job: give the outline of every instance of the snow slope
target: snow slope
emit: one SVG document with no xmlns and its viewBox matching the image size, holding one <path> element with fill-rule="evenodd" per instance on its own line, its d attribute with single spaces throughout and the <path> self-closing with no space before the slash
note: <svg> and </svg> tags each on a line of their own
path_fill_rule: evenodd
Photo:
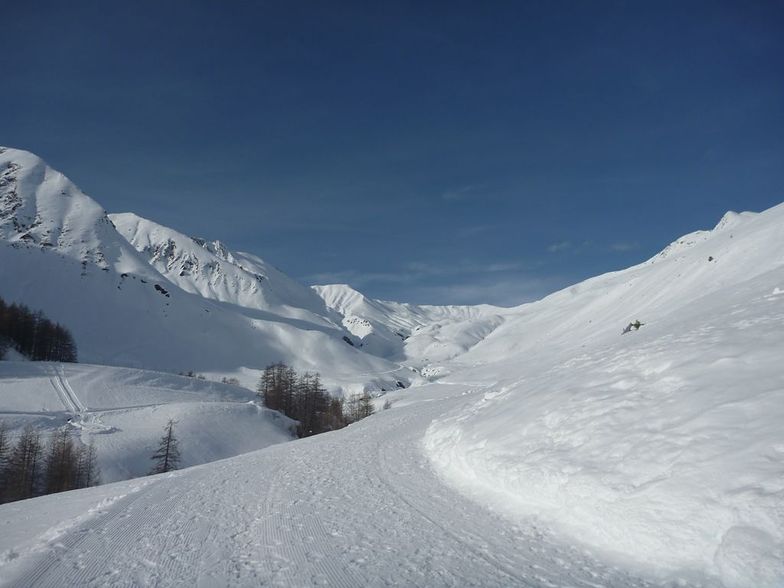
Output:
<svg viewBox="0 0 784 588">
<path fill-rule="evenodd" d="M 483 396 L 431 424 L 425 442 L 427 453 L 443 477 L 466 493 L 521 521 L 533 515 L 546 524 L 610 555 L 665 574 L 687 569 L 721 578 L 726 586 L 784 586 L 784 371 L 781 366 L 784 333 L 784 204 L 757 215 L 729 213 L 714 230 L 690 234 L 639 266 L 598 277 L 518 309 L 519 314 L 458 360 L 467 368 L 453 378 L 487 385 Z M 622 327 L 638 318 L 646 324 L 639 330 L 621 336 Z"/>
<path fill-rule="evenodd" d="M 80 361 L 178 372 L 191 370 L 215 376 L 236 376 L 247 386 L 254 387 L 260 370 L 273 361 L 284 361 L 300 371 L 320 371 L 324 382 L 333 392 L 390 389 L 399 381 L 407 383 L 416 375 L 394 363 L 361 351 L 342 340 L 348 332 L 333 321 L 321 298 L 252 255 L 231 253 L 217 243 L 198 243 L 174 231 L 128 214 L 115 217 L 124 233 L 119 233 L 104 210 L 62 175 L 28 152 L 0 147 L 0 298 L 24 303 L 68 327 L 76 339 Z M 123 237 L 125 233 L 139 250 Z"/>
<path fill-rule="evenodd" d="M 645 579 L 605 563 L 586 550 L 567 545 L 560 537 L 535 526 L 512 524 L 440 483 L 420 449 L 420 440 L 432 419 L 482 393 L 466 387 L 437 385 L 394 393 L 396 406 L 340 431 L 280 445 L 231 459 L 168 474 L 0 506 L 0 584 L 12 586 L 343 586 L 370 587 L 393 586 L 553 586 L 634 588 L 654 585 Z"/>
<path fill-rule="evenodd" d="M 183 466 L 201 464 L 291 440 L 291 421 L 275 412 L 264 409 L 253 403 L 254 394 L 247 389 L 188 377 L 133 369 L 77 364 L 1 361 L 0 366 L 0 417 L 14 434 L 28 424 L 32 424 L 44 434 L 62 426 L 71 427 L 84 444 L 93 443 L 97 450 L 103 483 L 146 475 L 152 465 L 150 459 L 169 419 L 177 420 L 176 434 L 181 446 Z"/>
</svg>

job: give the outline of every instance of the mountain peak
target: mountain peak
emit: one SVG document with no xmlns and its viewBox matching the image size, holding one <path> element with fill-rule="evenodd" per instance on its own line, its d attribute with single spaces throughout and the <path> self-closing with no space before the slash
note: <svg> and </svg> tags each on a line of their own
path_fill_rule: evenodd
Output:
<svg viewBox="0 0 784 588">
<path fill-rule="evenodd" d="M 105 210 L 96 202 L 85 194 L 64 175 L 46 164 L 41 158 L 27 151 L 5 147 L 0 150 L 0 237 L 15 247 L 50 249 L 81 262 L 85 271 L 91 264 L 107 271 L 110 267 L 125 272 L 145 272 L 144 265 L 138 261 L 128 244 L 118 235 Z"/>
</svg>

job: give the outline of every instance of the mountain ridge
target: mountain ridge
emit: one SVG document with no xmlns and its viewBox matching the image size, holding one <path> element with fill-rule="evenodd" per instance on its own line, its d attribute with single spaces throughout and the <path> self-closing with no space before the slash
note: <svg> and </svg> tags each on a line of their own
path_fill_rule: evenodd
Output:
<svg viewBox="0 0 784 588">
<path fill-rule="evenodd" d="M 237 377 L 246 385 L 254 388 L 259 371 L 274 361 L 284 361 L 303 371 L 320 371 L 325 384 L 335 393 L 376 391 L 418 378 L 417 374 L 383 358 L 362 352 L 342 339 L 347 333 L 312 289 L 298 284 L 256 256 L 231 252 L 214 242 L 194 240 L 168 228 L 135 216 L 114 216 L 121 229 L 144 225 L 148 236 L 158 232 L 161 239 L 136 240 L 139 249 L 120 232 L 104 209 L 63 175 L 30 152 L 3 147 L 0 151 L 0 297 L 40 309 L 73 332 L 83 362 L 171 371 L 196 371 L 217 377 Z M 243 284 L 262 283 L 263 287 L 244 298 L 220 285 L 227 274 Z M 183 263 L 196 261 L 214 270 L 200 281 L 182 273 Z M 256 297 L 255 304 L 247 305 L 258 291 L 266 292 L 277 287 L 281 293 Z"/>
</svg>

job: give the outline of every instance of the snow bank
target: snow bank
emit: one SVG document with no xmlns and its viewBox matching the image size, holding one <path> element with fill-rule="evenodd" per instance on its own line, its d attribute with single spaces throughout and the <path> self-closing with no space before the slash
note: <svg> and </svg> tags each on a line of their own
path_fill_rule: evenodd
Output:
<svg viewBox="0 0 784 588">
<path fill-rule="evenodd" d="M 486 388 L 482 398 L 433 423 L 423 441 L 427 453 L 441 475 L 470 495 L 514 517 L 537 517 L 590 546 L 672 578 L 688 577 L 690 571 L 717 576 L 728 587 L 780 586 L 784 581 L 784 379 L 781 361 L 784 337 L 784 205 L 757 216 L 735 216 L 715 229 L 631 270 L 601 276 L 519 310 L 522 317 L 501 328 L 462 359 L 484 365 L 451 377 L 479 383 Z M 639 317 L 647 325 L 621 336 L 626 323 Z"/>
</svg>

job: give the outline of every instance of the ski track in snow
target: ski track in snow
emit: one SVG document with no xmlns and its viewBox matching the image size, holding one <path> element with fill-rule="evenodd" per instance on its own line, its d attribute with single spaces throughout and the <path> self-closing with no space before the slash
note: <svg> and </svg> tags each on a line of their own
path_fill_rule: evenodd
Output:
<svg viewBox="0 0 784 588">
<path fill-rule="evenodd" d="M 111 427 L 106 427 L 101 421 L 98 413 L 91 412 L 81 401 L 68 380 L 62 365 L 53 366 L 49 380 L 52 386 L 67 412 L 73 415 L 69 421 L 72 426 L 81 430 L 83 443 L 88 440 L 84 433 L 91 432 L 100 432 L 111 431 Z"/>
<path fill-rule="evenodd" d="M 66 410 L 76 417 L 83 419 L 87 413 L 88 409 L 80 400 L 69 383 L 65 374 L 64 368 L 61 366 L 52 367 L 52 374 L 50 378 L 50 382 Z"/>
<path fill-rule="evenodd" d="M 7 586 L 238 586 L 259 585 L 282 586 L 517 586 L 634 587 L 654 584 L 594 559 L 590 554 L 537 528 L 533 521 L 527 526 L 512 524 L 441 483 L 421 450 L 421 438 L 434 416 L 466 403 L 476 392 L 462 385 L 433 385 L 417 393 L 424 400 L 441 399 L 445 402 L 416 402 L 381 413 L 340 432 L 271 447 L 263 451 L 150 479 L 148 485 L 108 505 L 103 511 L 63 532 L 40 553 L 23 555 L 2 572 Z M 131 482 L 117 484 L 118 492 L 127 492 Z M 37 500 L 69 500 L 66 495 Z"/>
<path fill-rule="evenodd" d="M 52 373 L 49 379 L 52 387 L 63 405 L 66 411 L 70 413 L 74 417 L 78 416 L 80 412 L 77 405 L 72 396 L 65 387 L 64 382 L 65 379 L 62 373 L 56 368 L 52 368 Z"/>
</svg>

